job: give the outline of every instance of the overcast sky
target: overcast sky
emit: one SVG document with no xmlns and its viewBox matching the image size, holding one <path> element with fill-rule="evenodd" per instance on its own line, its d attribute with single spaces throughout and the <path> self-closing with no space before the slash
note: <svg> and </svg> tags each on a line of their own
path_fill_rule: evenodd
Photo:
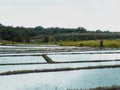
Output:
<svg viewBox="0 0 120 90">
<path fill-rule="evenodd" d="M 120 29 L 120 0 L 0 0 L 0 23 L 5 24 L 3 25 L 18 26 L 33 27 L 37 26 L 50 27 L 64 27 L 73 28 L 80 27 L 84 27 L 89 30 L 95 30 L 97 29 L 115 31 L 119 31 Z"/>
</svg>

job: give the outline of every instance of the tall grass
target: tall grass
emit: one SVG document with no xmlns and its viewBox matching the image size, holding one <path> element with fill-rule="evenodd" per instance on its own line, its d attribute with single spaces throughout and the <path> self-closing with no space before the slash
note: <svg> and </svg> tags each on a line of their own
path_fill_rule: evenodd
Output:
<svg viewBox="0 0 120 90">
<path fill-rule="evenodd" d="M 59 45 L 66 46 L 74 46 L 87 47 L 100 47 L 100 40 L 84 40 L 82 41 L 63 41 L 59 42 Z M 103 47 L 114 48 L 119 48 L 120 46 L 120 40 L 103 40 Z"/>
<path fill-rule="evenodd" d="M 4 41 L 2 42 L 4 46 L 5 45 L 11 45 L 24 44 L 35 44 L 39 45 L 40 44 L 44 44 L 53 45 L 58 44 L 62 46 L 72 46 L 85 47 L 100 47 L 100 40 L 83 40 L 79 41 L 67 41 L 53 42 L 49 42 L 45 43 L 41 42 L 36 42 L 32 43 L 34 42 L 30 43 L 18 42 Z M 120 48 L 120 39 L 116 39 L 118 40 L 103 40 L 103 47 L 112 48 Z"/>
</svg>

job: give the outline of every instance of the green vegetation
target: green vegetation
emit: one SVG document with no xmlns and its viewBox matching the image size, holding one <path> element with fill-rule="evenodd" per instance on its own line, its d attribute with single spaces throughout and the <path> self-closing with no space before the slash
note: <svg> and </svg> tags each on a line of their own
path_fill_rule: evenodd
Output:
<svg viewBox="0 0 120 90">
<path fill-rule="evenodd" d="M 67 46 L 74 46 L 87 47 L 101 47 L 100 44 L 100 40 L 85 40 L 81 41 L 63 41 L 59 42 L 60 45 Z M 120 40 L 103 40 L 103 47 L 114 48 L 119 48 L 120 46 Z"/>
<path fill-rule="evenodd" d="M 66 46 L 70 46 L 85 47 L 93 47 L 97 48 L 101 47 L 100 44 L 100 40 L 89 40 L 75 41 L 66 41 L 52 42 L 44 43 L 46 42 L 35 42 L 27 43 L 23 42 L 25 43 L 21 42 L 15 42 L 3 40 L 2 43 L 2 45 L 10 45 L 25 44 L 42 44 L 53 45 L 58 44 L 56 45 Z M 103 40 L 103 48 L 120 48 L 120 39 L 112 40 L 114 39 L 110 40 Z"/>
<path fill-rule="evenodd" d="M 47 62 L 48 63 L 54 63 L 54 61 L 45 54 L 42 54 L 42 56 Z"/>
<path fill-rule="evenodd" d="M 100 47 L 100 40 L 104 40 L 103 47 L 111 47 L 109 48 L 117 47 L 115 48 L 120 47 L 120 32 L 112 32 L 99 30 L 93 31 L 89 31 L 83 27 L 73 28 L 63 28 L 55 27 L 45 28 L 41 26 L 33 27 L 29 28 L 21 27 L 3 26 L 5 25 L 0 24 L 0 43 L 4 45 L 9 44 L 42 44 L 58 44 L 68 46 L 72 46 L 89 47 Z"/>
</svg>

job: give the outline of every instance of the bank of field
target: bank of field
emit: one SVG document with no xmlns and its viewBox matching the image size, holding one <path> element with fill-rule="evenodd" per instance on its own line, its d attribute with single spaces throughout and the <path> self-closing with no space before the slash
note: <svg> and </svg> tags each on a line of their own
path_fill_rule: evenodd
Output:
<svg viewBox="0 0 120 90">
<path fill-rule="evenodd" d="M 44 45 L 42 44 L 47 45 L 57 45 L 66 46 L 70 46 L 85 47 L 101 47 L 100 42 L 102 41 L 100 40 L 88 40 L 74 41 L 68 41 L 70 40 L 62 41 L 46 42 L 47 43 L 43 42 L 33 42 L 35 43 L 31 42 L 29 43 L 17 42 L 13 42 L 4 40 L 2 43 L 4 45 L 19 45 L 23 44 L 23 45 L 27 44 L 30 45 L 28 44 L 33 45 Z M 117 40 L 114 39 L 110 39 L 112 40 L 103 40 L 103 47 L 106 48 L 120 48 L 120 39 L 115 39 Z"/>
<path fill-rule="evenodd" d="M 82 41 L 63 41 L 59 42 L 60 45 L 67 46 L 74 46 L 87 47 L 100 47 L 100 40 L 84 40 Z M 114 48 L 119 48 L 120 46 L 120 40 L 103 40 L 103 47 Z"/>
</svg>

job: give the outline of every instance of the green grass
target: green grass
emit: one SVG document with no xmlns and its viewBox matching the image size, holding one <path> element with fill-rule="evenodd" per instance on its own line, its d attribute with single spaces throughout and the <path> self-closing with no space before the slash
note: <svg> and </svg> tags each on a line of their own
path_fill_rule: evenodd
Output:
<svg viewBox="0 0 120 90">
<path fill-rule="evenodd" d="M 35 45 L 33 44 L 38 45 L 44 45 L 42 44 L 47 45 L 57 45 L 57 42 L 28 42 L 30 43 L 22 42 L 15 42 L 4 40 L 0 42 L 3 44 L 1 45 L 11 45 L 24 44 L 31 44 Z"/>
<path fill-rule="evenodd" d="M 87 47 L 100 47 L 100 40 L 84 40 L 82 41 L 63 41 L 59 42 L 59 45 L 66 46 L 74 46 Z M 103 40 L 103 47 L 112 48 L 119 48 L 120 46 L 120 40 Z"/>
<path fill-rule="evenodd" d="M 42 56 L 47 62 L 48 63 L 54 63 L 54 61 L 49 57 L 45 54 L 42 54 Z"/>
<path fill-rule="evenodd" d="M 100 47 L 100 40 L 83 40 L 79 41 L 67 41 L 53 42 L 44 43 L 42 42 L 36 42 L 32 43 L 34 42 L 31 43 L 17 42 L 6 41 L 2 41 L 2 44 L 5 45 L 10 45 L 25 44 L 35 44 L 39 45 L 43 44 L 50 45 L 56 45 L 67 46 L 71 46 L 86 47 Z M 116 40 L 103 40 L 103 47 L 108 48 L 120 48 L 120 39 Z"/>
<path fill-rule="evenodd" d="M 20 42 L 15 42 L 4 40 L 0 42 L 3 44 L 1 45 L 11 45 L 24 44 L 28 44 L 30 43 Z"/>
</svg>

